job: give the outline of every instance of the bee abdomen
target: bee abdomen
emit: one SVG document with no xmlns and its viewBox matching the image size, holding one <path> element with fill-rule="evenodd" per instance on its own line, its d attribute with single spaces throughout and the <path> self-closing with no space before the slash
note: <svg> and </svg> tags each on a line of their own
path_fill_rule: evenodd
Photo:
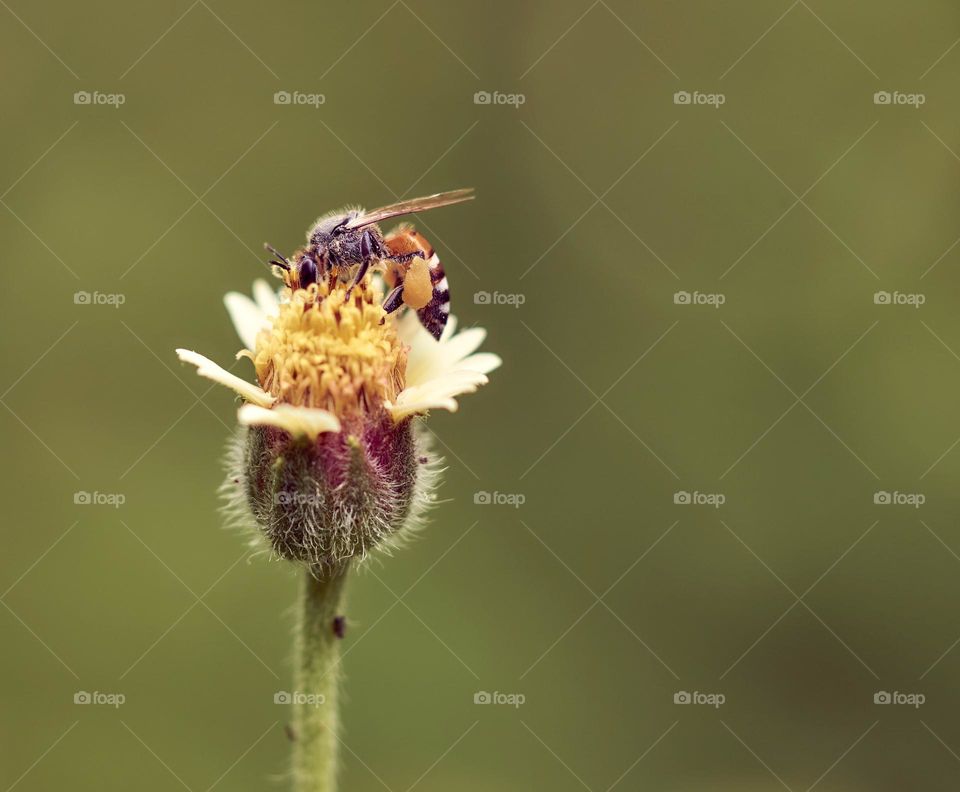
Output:
<svg viewBox="0 0 960 792">
<path fill-rule="evenodd" d="M 430 302 L 416 312 L 421 323 L 434 338 L 439 339 L 446 325 L 450 309 L 450 297 L 449 284 L 442 265 L 436 253 L 432 252 L 428 260 L 428 265 L 431 283 L 433 288 Z"/>
<path fill-rule="evenodd" d="M 449 285 L 443 266 L 433 248 L 423 236 L 408 226 L 401 227 L 387 236 L 384 242 L 392 256 L 405 257 L 414 252 L 419 260 L 426 262 L 431 292 L 427 304 L 420 303 L 419 307 L 414 304 L 418 318 L 422 325 L 434 338 L 439 339 L 446 325 L 450 310 L 450 294 Z M 409 264 L 405 269 L 401 268 L 397 273 L 397 280 L 401 282 L 409 269 Z"/>
</svg>

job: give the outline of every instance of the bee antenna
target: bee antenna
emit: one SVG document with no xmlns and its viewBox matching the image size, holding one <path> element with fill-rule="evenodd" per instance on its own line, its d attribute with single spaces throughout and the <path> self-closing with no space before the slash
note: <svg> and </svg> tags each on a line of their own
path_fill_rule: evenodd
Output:
<svg viewBox="0 0 960 792">
<path fill-rule="evenodd" d="M 277 264 L 281 266 L 287 265 L 284 267 L 289 270 L 290 264 L 286 257 L 285 257 L 277 250 L 271 245 L 265 242 L 264 249 L 271 253 L 283 262 L 283 264 Z"/>
<path fill-rule="evenodd" d="M 279 267 L 284 270 L 289 272 L 291 268 L 289 264 L 290 263 L 277 261 L 272 259 L 271 261 L 267 262 L 268 266 L 275 266 Z"/>
</svg>

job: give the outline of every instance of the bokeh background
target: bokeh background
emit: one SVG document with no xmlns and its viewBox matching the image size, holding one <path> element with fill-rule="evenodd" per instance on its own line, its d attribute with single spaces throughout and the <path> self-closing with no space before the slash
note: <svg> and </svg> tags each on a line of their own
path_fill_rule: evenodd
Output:
<svg viewBox="0 0 960 792">
<path fill-rule="evenodd" d="M 174 347 L 189 346 L 227 364 L 238 347 L 220 298 L 264 275 L 262 242 L 292 250 L 315 215 L 348 202 L 370 205 L 462 186 L 477 187 L 478 201 L 426 215 L 420 225 L 444 259 L 461 323 L 489 328 L 488 346 L 506 360 L 487 388 L 429 423 L 450 466 L 433 524 L 410 549 L 367 568 L 350 590 L 343 784 L 347 790 L 902 790 L 955 790 L 960 782 L 960 498 L 960 313 L 960 46 L 960 9 L 952 2 L 781 0 L 443 3 L 439 0 L 262 3 L 203 0 L 142 4 L 3 1 L 0 16 L 2 135 L 0 178 L 3 511 L 0 562 L 0 789 L 285 789 L 287 711 L 273 697 L 290 687 L 289 649 L 297 578 L 285 565 L 249 558 L 217 516 L 221 450 L 234 419 L 235 401 L 175 361 Z M 79 692 L 124 696 L 123 705 L 73 703 Z M 121 504 L 74 502 L 86 491 Z M 276 104 L 278 91 L 309 98 Z"/>
</svg>

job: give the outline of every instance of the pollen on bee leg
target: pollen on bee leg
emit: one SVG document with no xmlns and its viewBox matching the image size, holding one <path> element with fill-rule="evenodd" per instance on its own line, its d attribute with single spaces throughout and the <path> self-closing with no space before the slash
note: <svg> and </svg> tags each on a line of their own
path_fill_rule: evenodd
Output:
<svg viewBox="0 0 960 792">
<path fill-rule="evenodd" d="M 419 310 L 428 304 L 432 298 L 433 288 L 429 272 L 429 266 L 423 258 L 413 258 L 409 269 L 404 278 L 403 285 L 403 300 L 406 305 L 415 310 Z"/>
</svg>

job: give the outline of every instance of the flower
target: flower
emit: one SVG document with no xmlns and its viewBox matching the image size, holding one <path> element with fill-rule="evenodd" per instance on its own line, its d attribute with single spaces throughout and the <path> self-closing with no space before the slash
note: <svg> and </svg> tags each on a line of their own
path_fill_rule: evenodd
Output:
<svg viewBox="0 0 960 792">
<path fill-rule="evenodd" d="M 246 381 L 194 351 L 177 349 L 180 360 L 196 366 L 198 374 L 232 389 L 245 401 L 238 411 L 240 430 L 228 454 L 228 476 L 223 489 L 234 515 L 252 516 L 276 554 L 324 571 L 365 553 L 418 521 L 430 502 L 438 471 L 421 428 L 422 417 L 432 409 L 458 410 L 457 397 L 475 391 L 502 362 L 495 354 L 477 351 L 486 336 L 484 329 L 472 328 L 456 333 L 456 318 L 451 316 L 438 342 L 420 324 L 415 313 L 385 314 L 379 277 L 367 276 L 352 289 L 340 282 L 312 284 L 306 289 L 283 288 L 278 296 L 262 278 L 253 284 L 253 299 L 233 291 L 223 298 L 244 348 L 236 354 L 253 362 L 257 384 Z"/>
</svg>

